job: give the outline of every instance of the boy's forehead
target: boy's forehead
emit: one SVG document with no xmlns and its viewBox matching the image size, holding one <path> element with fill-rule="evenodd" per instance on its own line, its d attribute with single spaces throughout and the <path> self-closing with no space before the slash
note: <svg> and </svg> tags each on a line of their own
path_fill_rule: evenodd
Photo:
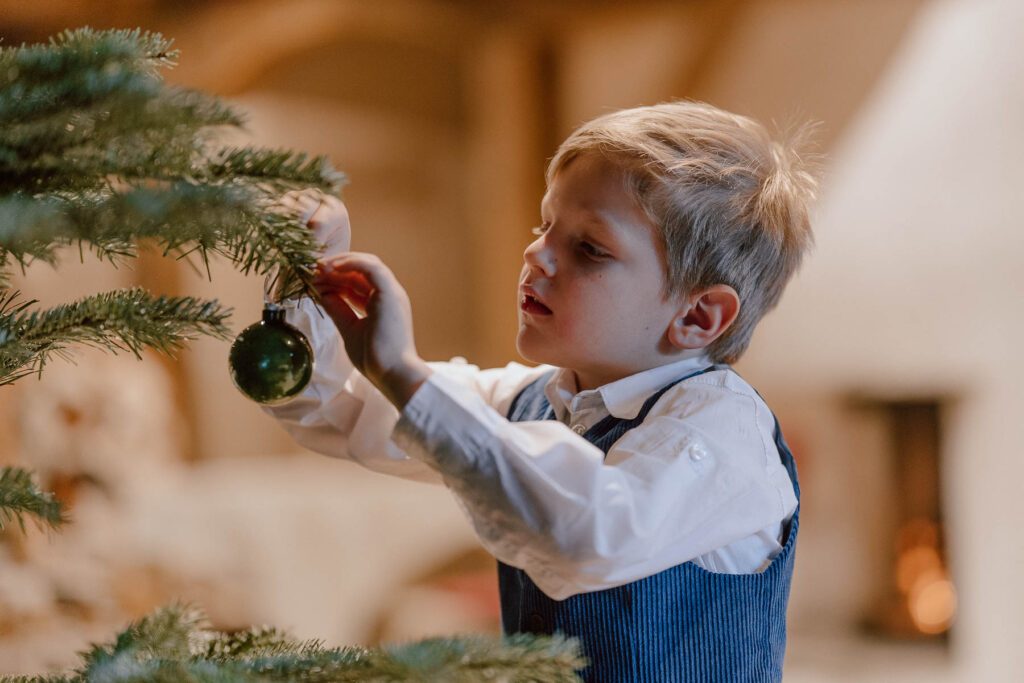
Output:
<svg viewBox="0 0 1024 683">
<path fill-rule="evenodd" d="M 637 204 L 626 186 L 625 169 L 608 159 L 576 158 L 556 173 L 541 200 L 542 218 L 570 218 L 597 230 L 628 239 L 649 238 L 652 226 L 646 214 Z M 577 175 L 566 182 L 566 169 L 576 166 L 571 170 L 582 170 L 579 166 L 589 166 L 590 173 L 585 171 L 582 178 Z M 595 162 L 599 170 L 595 178 Z"/>
<path fill-rule="evenodd" d="M 635 200 L 629 189 L 631 175 L 628 168 L 618 161 L 596 153 L 587 153 L 575 157 L 567 162 L 551 177 L 542 200 L 542 208 L 546 203 L 557 202 L 559 210 L 571 208 L 600 213 L 612 208 L 621 209 L 626 206 L 635 206 Z"/>
</svg>

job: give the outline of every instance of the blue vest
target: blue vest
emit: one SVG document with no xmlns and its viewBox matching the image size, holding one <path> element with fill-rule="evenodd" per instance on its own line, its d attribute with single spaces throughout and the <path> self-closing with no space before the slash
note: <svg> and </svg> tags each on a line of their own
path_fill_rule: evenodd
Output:
<svg viewBox="0 0 1024 683">
<path fill-rule="evenodd" d="M 786 614 L 798 526 L 799 506 L 784 532 L 783 548 L 764 572 L 753 574 L 716 574 L 688 562 L 622 586 L 574 595 L 562 601 L 553 600 L 540 590 L 523 570 L 498 562 L 498 570 L 503 629 L 507 634 L 520 632 L 546 634 L 557 632 L 579 638 L 590 665 L 580 672 L 585 681 L 605 683 L 626 682 L 742 682 L 781 681 L 786 638 Z M 717 366 L 680 379 L 648 398 L 636 418 L 627 421 L 608 415 L 582 436 L 606 453 L 626 431 L 642 423 L 654 403 L 675 383 L 724 366 Z M 508 414 L 511 421 L 555 419 L 543 390 L 550 373 L 527 386 L 514 400 Z M 799 489 L 794 461 L 775 420 L 775 442 L 799 500 Z"/>
</svg>

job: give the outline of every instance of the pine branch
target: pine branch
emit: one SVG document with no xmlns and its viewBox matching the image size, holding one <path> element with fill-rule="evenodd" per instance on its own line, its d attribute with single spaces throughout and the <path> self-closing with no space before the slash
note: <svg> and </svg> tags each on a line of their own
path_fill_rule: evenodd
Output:
<svg viewBox="0 0 1024 683">
<path fill-rule="evenodd" d="M 217 301 L 203 301 L 188 297 L 154 297 L 140 288 L 135 288 L 102 293 L 44 311 L 25 311 L 25 305 L 15 303 L 17 294 L 3 294 L 0 298 L 0 385 L 8 384 L 28 374 L 41 372 L 52 353 L 68 359 L 67 347 L 71 342 L 112 351 L 129 351 L 140 358 L 143 347 L 148 347 L 169 354 L 182 346 L 184 341 L 198 334 L 210 335 L 223 339 L 229 338 L 229 331 L 224 322 L 229 314 Z"/>
<path fill-rule="evenodd" d="M 154 660 L 178 660 L 190 658 L 195 650 L 203 646 L 207 629 L 205 616 L 199 610 L 184 604 L 174 604 L 156 611 L 131 624 L 117 636 L 112 644 L 94 646 L 83 655 L 83 673 L 88 673 L 113 661 L 127 657 L 138 662 Z"/>
<path fill-rule="evenodd" d="M 323 648 L 319 640 L 303 643 L 296 641 L 285 633 L 273 627 L 260 626 L 232 633 L 213 633 L 201 655 L 206 659 L 216 662 L 225 662 L 245 658 L 271 657 L 292 654 L 306 654 Z"/>
<path fill-rule="evenodd" d="M 6 285 L 3 268 L 11 259 L 23 269 L 35 259 L 55 265 L 58 249 L 76 242 L 115 264 L 135 255 L 135 240 L 152 239 L 160 243 L 165 254 L 196 255 L 206 264 L 210 252 L 227 257 L 242 273 L 265 275 L 276 268 L 290 283 L 289 296 L 312 295 L 311 282 L 317 244 L 311 231 L 303 224 L 296 210 L 281 205 L 276 195 L 265 195 L 242 185 L 199 185 L 181 181 L 162 187 L 138 187 L 126 192 L 80 193 L 74 196 L 50 195 L 35 198 L 19 194 L 0 198 L 0 289 Z"/>
<path fill-rule="evenodd" d="M 312 263 L 318 246 L 295 212 L 284 209 L 276 201 L 286 191 L 312 187 L 335 193 L 344 179 L 323 156 L 310 157 L 286 151 L 245 148 L 214 149 L 209 140 L 210 130 L 222 125 L 241 125 L 241 117 L 214 97 L 163 87 L 154 67 L 167 61 L 169 43 L 157 35 L 137 31 L 99 32 L 86 29 L 66 33 L 44 46 L 27 46 L 0 51 L 0 95 L 0 115 L 26 114 L 0 126 L 0 287 L 7 286 L 3 268 L 11 258 L 23 268 L 37 258 L 54 264 L 56 248 L 76 242 L 115 262 L 135 255 L 133 240 L 151 235 L 164 244 L 165 253 L 196 254 L 207 264 L 210 252 L 228 257 L 244 274 L 277 272 L 278 291 L 287 296 L 312 296 Z M 18 109 L 26 98 L 34 103 L 27 111 Z M 195 232 L 201 222 L 207 230 Z"/>
<path fill-rule="evenodd" d="M 97 32 L 85 29 L 63 34 L 48 45 L 28 46 L 0 51 L 0 192 L 96 189 L 110 176 L 126 178 L 180 178 L 192 175 L 197 162 L 201 173 L 211 131 L 221 126 L 242 126 L 243 116 L 213 96 L 165 86 L 152 65 L 165 62 L 169 43 L 156 34 L 127 31 Z"/>
<path fill-rule="evenodd" d="M 335 171 L 326 156 L 311 156 L 304 153 L 284 150 L 242 148 L 227 148 L 220 151 L 210 162 L 204 172 L 212 179 L 239 178 L 253 180 L 269 186 L 275 192 L 316 187 L 325 192 L 336 193 L 345 182 L 345 174 Z"/>
<path fill-rule="evenodd" d="M 578 681 L 574 671 L 586 665 L 576 642 L 563 636 L 539 637 L 527 634 L 516 634 L 499 639 L 480 637 L 426 639 L 416 643 L 389 648 L 384 651 L 395 663 L 407 669 L 406 680 L 417 672 L 433 673 L 437 679 L 454 682 L 505 679 L 513 681 L 535 681 L 539 683 L 556 683 Z M 518 671 L 529 671 L 529 679 L 515 676 Z"/>
<path fill-rule="evenodd" d="M 167 88 L 164 92 L 143 98 L 117 94 L 87 109 L 65 109 L 42 119 L 0 127 L 0 193 L 27 190 L 38 193 L 54 190 L 90 189 L 102 186 L 109 177 L 167 179 L 211 176 L 206 170 L 212 132 L 222 126 L 242 126 L 243 118 L 234 109 L 202 93 Z M 309 183 L 324 184 L 321 179 Z"/>
<path fill-rule="evenodd" d="M 286 208 L 279 203 L 268 202 L 266 210 L 257 217 L 244 223 L 246 233 L 217 246 L 217 251 L 234 263 L 240 272 L 247 274 L 254 272 L 259 275 L 267 275 L 276 269 L 271 287 L 280 292 L 281 298 L 315 295 L 312 285 L 315 263 L 315 254 L 318 247 L 311 231 L 303 225 L 298 210 Z"/>
<path fill-rule="evenodd" d="M 316 244 L 298 218 L 282 210 L 269 219 L 265 214 L 273 209 L 266 198 L 241 185 L 200 185 L 182 181 L 153 187 L 136 187 L 124 192 L 79 193 L 73 196 L 51 194 L 37 197 L 18 194 L 0 198 L 0 264 L 11 258 L 23 267 L 35 259 L 55 264 L 57 248 L 76 242 L 84 243 L 100 257 L 115 261 L 135 255 L 134 240 L 150 238 L 162 243 L 165 253 L 212 249 L 231 258 L 246 252 L 245 269 L 263 271 L 275 265 L 300 266 L 312 262 Z"/>
<path fill-rule="evenodd" d="M 0 679 L 4 683 L 57 683 L 114 683 L 202 681 L 233 683 L 351 683 L 372 681 L 382 683 L 507 681 L 511 683 L 568 683 L 580 680 L 574 671 L 586 665 L 575 639 L 522 634 L 502 639 L 481 636 L 424 640 L 416 643 L 385 648 L 326 648 L 317 641 L 300 642 L 272 629 L 257 629 L 230 635 L 210 630 L 200 612 L 181 605 L 165 608 L 127 627 L 112 644 L 95 646 L 83 655 L 83 666 L 66 678 Z"/>
<path fill-rule="evenodd" d="M 24 267 L 33 259 L 55 264 L 57 248 L 77 242 L 89 247 L 100 257 L 116 262 L 121 259 L 135 256 L 134 240 L 154 238 L 164 245 L 165 253 L 201 247 L 211 248 L 220 241 L 237 239 L 248 233 L 238 222 L 257 217 L 258 211 L 245 191 L 229 186 L 207 186 L 179 182 L 160 187 L 135 187 L 123 192 L 80 193 L 74 196 L 52 194 L 34 197 L 18 194 L 0 198 L 0 258 L 11 258 Z"/>
<path fill-rule="evenodd" d="M 171 42 L 158 34 L 138 30 L 96 31 L 85 28 L 62 32 L 48 43 L 0 49 L 0 122 L 4 124 L 47 115 L 56 110 L 86 106 L 111 94 L 156 93 L 161 85 L 157 70 L 174 64 L 178 52 L 170 50 Z"/>
<path fill-rule="evenodd" d="M 34 481 L 30 472 L 16 467 L 2 467 L 0 471 L 0 530 L 5 524 L 16 520 L 23 533 L 25 529 L 25 516 L 30 516 L 38 522 L 51 528 L 56 528 L 67 522 L 62 504 L 49 493 L 41 491 Z"/>
</svg>

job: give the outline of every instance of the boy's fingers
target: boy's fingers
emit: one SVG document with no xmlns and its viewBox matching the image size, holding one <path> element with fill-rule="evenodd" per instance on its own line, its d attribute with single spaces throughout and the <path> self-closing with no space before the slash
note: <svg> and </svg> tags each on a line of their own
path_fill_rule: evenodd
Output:
<svg viewBox="0 0 1024 683">
<path fill-rule="evenodd" d="M 314 275 L 312 283 L 319 288 L 338 288 L 348 290 L 360 295 L 367 297 L 372 293 L 373 287 L 364 275 L 355 271 L 324 271 L 318 270 Z"/>
<path fill-rule="evenodd" d="M 348 222 L 348 212 L 344 204 L 337 197 L 320 193 L 313 198 L 312 210 L 306 222 L 319 234 L 327 228 L 332 230 Z"/>
<path fill-rule="evenodd" d="M 322 261 L 322 270 L 325 276 L 334 277 L 330 273 L 341 273 L 353 271 L 363 276 L 373 290 L 386 294 L 393 294 L 397 287 L 397 281 L 388 267 L 376 255 L 358 252 L 348 252 Z"/>
</svg>

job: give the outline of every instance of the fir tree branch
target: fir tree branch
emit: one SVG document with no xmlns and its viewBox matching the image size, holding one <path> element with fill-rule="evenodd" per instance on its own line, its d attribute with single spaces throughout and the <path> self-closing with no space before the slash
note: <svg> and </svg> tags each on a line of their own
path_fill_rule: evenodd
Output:
<svg viewBox="0 0 1024 683">
<path fill-rule="evenodd" d="M 259 275 L 273 274 L 272 288 L 283 298 L 302 296 L 315 296 L 312 280 L 314 275 L 315 255 L 318 246 L 311 231 L 303 224 L 297 210 L 284 207 L 276 197 L 267 197 L 264 211 L 253 217 L 247 216 L 244 225 L 246 232 L 226 241 L 215 250 L 234 263 L 240 272 L 247 274 L 254 272 Z"/>
<path fill-rule="evenodd" d="M 512 681 L 535 681 L 541 683 L 557 683 L 577 681 L 574 670 L 587 665 L 579 651 L 577 642 L 562 636 L 539 637 L 527 634 L 516 634 L 499 639 L 482 637 L 446 638 L 432 638 L 415 643 L 387 648 L 382 651 L 395 663 L 407 669 L 403 681 L 418 673 L 435 674 L 437 679 L 454 682 L 504 679 Z M 529 678 L 516 676 L 516 671 L 529 671 Z"/>
<path fill-rule="evenodd" d="M 29 516 L 51 528 L 56 528 L 67 522 L 62 504 L 54 498 L 51 493 L 41 491 L 34 481 L 30 472 L 16 467 L 2 467 L 0 471 L 0 530 L 5 524 L 16 520 L 23 533 L 25 529 L 25 516 Z"/>
<path fill-rule="evenodd" d="M 0 126 L 0 193 L 24 190 L 39 193 L 55 189 L 88 189 L 99 186 L 107 177 L 168 179 L 204 175 L 211 132 L 222 126 L 240 127 L 244 122 L 242 115 L 217 99 L 198 92 L 166 88 L 154 94 L 140 95 L 117 93 L 86 108 L 65 108 L 45 117 Z"/>
<path fill-rule="evenodd" d="M 206 659 L 217 662 L 224 662 L 244 658 L 271 657 L 290 654 L 305 654 L 323 648 L 319 640 L 302 643 L 296 641 L 285 633 L 273 627 L 259 626 L 232 633 L 213 633 L 208 641 L 201 655 Z"/>
<path fill-rule="evenodd" d="M 44 311 L 25 311 L 23 305 L 15 305 L 14 296 L 8 295 L 0 299 L 0 385 L 8 384 L 32 372 L 41 372 L 52 353 L 68 359 L 67 346 L 72 343 L 113 351 L 129 351 L 140 358 L 143 347 L 148 347 L 169 354 L 182 346 L 184 341 L 199 333 L 226 339 L 230 335 L 224 321 L 230 313 L 215 301 L 203 301 L 188 297 L 155 297 L 139 288 L 102 293 Z"/>
<path fill-rule="evenodd" d="M 207 629 L 206 618 L 200 610 L 185 604 L 174 604 L 158 610 L 132 623 L 118 635 L 113 643 L 106 645 L 95 645 L 83 655 L 83 673 L 87 674 L 94 669 L 118 658 L 127 656 L 138 662 L 153 660 L 180 660 L 190 658 L 196 650 L 204 646 Z"/>
<path fill-rule="evenodd" d="M 4 284 L 3 268 L 11 259 L 24 269 L 33 259 L 55 264 L 57 249 L 76 242 L 115 264 L 135 255 L 134 240 L 152 238 L 162 245 L 164 253 L 197 254 L 205 264 L 210 252 L 229 258 L 243 273 L 267 274 L 276 268 L 289 283 L 289 296 L 313 294 L 311 283 L 317 242 L 296 211 L 281 204 L 277 195 L 261 193 L 258 189 L 238 184 L 220 185 L 197 185 L 186 181 L 159 187 L 137 187 L 126 192 L 103 192 L 33 197 L 18 194 L 0 198 L 0 288 Z"/>
<path fill-rule="evenodd" d="M 129 178 L 186 178 L 205 165 L 206 147 L 211 130 L 223 125 L 242 126 L 244 117 L 218 99 L 203 93 L 167 87 L 153 66 L 168 63 L 169 43 L 157 34 L 128 31 L 97 32 L 85 28 L 60 35 L 49 44 L 0 50 L 0 193 L 27 190 L 35 194 L 51 189 L 95 189 L 108 175 Z"/>
<path fill-rule="evenodd" d="M 205 264 L 211 251 L 234 261 L 243 273 L 275 273 L 277 290 L 286 296 L 312 296 L 312 262 L 318 245 L 293 212 L 281 208 L 276 199 L 287 191 L 312 187 L 335 192 L 344 180 L 323 156 L 311 157 L 280 150 L 236 149 L 212 150 L 208 131 L 220 125 L 241 125 L 241 116 L 209 96 L 163 88 L 153 63 L 165 63 L 170 44 L 158 35 L 136 31 L 98 32 L 85 29 L 63 34 L 46 46 L 30 46 L 0 51 L 0 64 L 10 67 L 0 75 L 0 113 L 16 114 L 22 100 L 32 98 L 31 114 L 0 127 L 0 286 L 6 286 L 3 269 L 10 258 L 23 267 L 34 258 L 54 263 L 56 249 L 76 241 L 113 262 L 135 255 L 132 240 L 150 233 L 165 245 L 165 253 L 198 254 Z M 211 228 L 191 241 L 192 232 L 180 226 L 207 221 Z M 135 199 L 150 207 L 165 207 L 162 219 L 155 210 L 140 218 Z M 142 80 L 107 82 L 112 75 L 137 77 Z M 46 94 L 28 97 L 30 88 L 52 88 Z M 138 187 L 151 180 L 165 181 L 163 188 Z M 137 186 L 127 197 L 121 185 Z M 161 200 L 159 190 L 172 193 Z"/>
<path fill-rule="evenodd" d="M 11 258 L 24 267 L 33 259 L 55 264 L 57 248 L 76 242 L 84 243 L 100 257 L 114 261 L 135 255 L 134 240 L 150 238 L 162 243 L 165 253 L 216 247 L 219 242 L 231 243 L 252 236 L 246 223 L 259 220 L 262 207 L 254 205 L 254 198 L 242 188 L 232 186 L 198 185 L 188 182 L 178 182 L 162 186 L 132 188 L 122 192 L 79 193 L 72 196 L 52 194 L 34 197 L 18 194 L 0 198 L 0 264 Z"/>
<path fill-rule="evenodd" d="M 513 683 L 568 683 L 580 681 L 575 671 L 587 664 L 580 654 L 578 642 L 572 639 L 521 634 L 501 639 L 480 636 L 423 640 L 412 644 L 370 649 L 356 647 L 326 648 L 318 641 L 300 642 L 272 629 L 254 629 L 238 634 L 223 634 L 209 629 L 201 613 L 187 606 L 177 605 L 159 610 L 128 627 L 109 645 L 98 645 L 82 655 L 82 667 L 66 678 L 38 678 L 0 679 L 4 683 L 57 683 L 123 683 L 201 681 L 232 683 L 351 683 L 362 682 L 394 683 L 506 681 Z"/>
<path fill-rule="evenodd" d="M 44 116 L 58 109 L 83 106 L 114 93 L 156 93 L 161 84 L 158 69 L 175 64 L 177 52 L 170 49 L 171 43 L 159 34 L 134 30 L 98 31 L 85 28 L 66 31 L 51 39 L 49 43 L 0 49 L 0 123 L 8 123 L 35 116 Z"/>
<path fill-rule="evenodd" d="M 327 157 L 321 155 L 310 157 L 304 153 L 285 150 L 241 148 L 227 148 L 220 151 L 210 162 L 204 172 L 212 179 L 247 179 L 269 184 L 274 192 L 315 187 L 325 192 L 337 193 L 345 181 L 345 175 L 334 169 Z"/>
<path fill-rule="evenodd" d="M 181 182 L 164 187 L 136 188 L 128 192 L 79 194 L 73 197 L 51 195 L 35 198 L 16 194 L 0 199 L 0 287 L 5 280 L 2 270 L 10 259 L 24 268 L 34 259 L 56 264 L 57 249 L 77 242 L 115 264 L 135 255 L 135 239 L 153 239 L 162 245 L 164 253 L 197 254 L 206 263 L 209 251 L 230 259 L 244 273 L 265 274 L 276 268 L 297 284 L 291 291 L 312 294 L 311 282 L 317 242 L 296 211 L 282 205 L 276 195 L 266 196 L 240 185 L 197 185 Z"/>
</svg>

